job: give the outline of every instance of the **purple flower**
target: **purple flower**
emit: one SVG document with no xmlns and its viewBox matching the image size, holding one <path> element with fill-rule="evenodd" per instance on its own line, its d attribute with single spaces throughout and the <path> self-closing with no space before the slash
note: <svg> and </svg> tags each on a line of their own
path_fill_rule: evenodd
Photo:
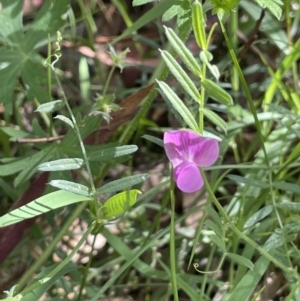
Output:
<svg viewBox="0 0 300 301">
<path fill-rule="evenodd" d="M 219 146 L 217 140 L 205 138 L 194 132 L 187 130 L 176 130 L 172 131 L 164 132 L 164 145 L 167 156 L 173 165 L 174 169 L 174 179 L 177 184 L 178 188 L 184 192 L 190 193 L 199 190 L 203 185 L 203 180 L 200 171 L 198 167 L 207 167 L 213 165 L 219 156 Z"/>
</svg>

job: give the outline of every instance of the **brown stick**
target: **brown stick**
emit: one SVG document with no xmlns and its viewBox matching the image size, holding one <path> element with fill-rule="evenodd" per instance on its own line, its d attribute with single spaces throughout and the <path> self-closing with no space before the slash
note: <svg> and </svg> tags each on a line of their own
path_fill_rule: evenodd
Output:
<svg viewBox="0 0 300 301">
<path fill-rule="evenodd" d="M 15 140 L 19 143 L 39 143 L 50 142 L 60 140 L 64 138 L 64 135 L 58 135 L 60 136 L 53 137 L 37 138 L 18 138 Z"/>
</svg>

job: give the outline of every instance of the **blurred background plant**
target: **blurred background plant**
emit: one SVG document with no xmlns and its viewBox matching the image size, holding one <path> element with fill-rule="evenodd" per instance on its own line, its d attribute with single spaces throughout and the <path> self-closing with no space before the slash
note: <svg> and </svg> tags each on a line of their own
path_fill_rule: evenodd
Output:
<svg viewBox="0 0 300 301">
<path fill-rule="evenodd" d="M 7 300 L 179 300 L 300 300 L 299 255 L 299 142 L 299 89 L 298 62 L 300 54 L 299 25 L 299 2 L 290 0 L 216 1 L 165 0 L 161 1 L 137 0 L 59 0 L 2 0 L 0 16 L 0 100 L 0 291 Z M 163 132 L 175 128 L 188 128 L 219 141 L 220 155 L 214 166 L 205 168 L 205 189 L 192 194 L 185 194 L 176 188 L 170 177 L 169 164 L 162 143 Z"/>
</svg>

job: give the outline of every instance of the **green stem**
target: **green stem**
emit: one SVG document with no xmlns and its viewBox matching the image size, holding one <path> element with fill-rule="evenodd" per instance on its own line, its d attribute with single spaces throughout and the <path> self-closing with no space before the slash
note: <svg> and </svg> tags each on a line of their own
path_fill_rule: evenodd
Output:
<svg viewBox="0 0 300 301">
<path fill-rule="evenodd" d="M 43 252 L 41 256 L 38 259 L 26 272 L 19 281 L 18 284 L 18 290 L 22 289 L 23 287 L 37 270 L 41 269 L 40 268 L 47 259 L 51 256 L 53 251 L 57 245 L 58 243 L 67 232 L 69 228 L 74 221 L 76 217 L 78 217 L 83 210 L 86 206 L 86 202 L 84 202 L 78 206 L 77 207 L 73 212 L 70 217 L 69 217 L 53 240 L 50 244 Z"/>
<path fill-rule="evenodd" d="M 205 90 L 203 86 L 201 84 L 201 90 L 199 104 L 199 131 L 201 135 L 203 135 L 204 129 L 204 116 L 203 112 L 205 99 Z M 205 79 L 206 75 L 206 64 L 203 63 L 202 68 L 202 76 L 201 80 Z"/>
<path fill-rule="evenodd" d="M 175 242 L 175 202 L 174 189 L 175 187 L 173 178 L 172 176 L 170 177 L 171 181 L 170 193 L 171 207 L 171 213 L 170 234 L 170 259 L 171 273 L 171 277 L 173 296 L 175 301 L 178 301 L 178 293 L 176 275 L 176 265 L 177 259 L 176 261 Z M 173 170 L 171 168 L 171 174 Z"/>
<path fill-rule="evenodd" d="M 241 84 L 244 90 L 250 109 L 254 119 L 257 130 L 258 136 L 260 140 L 265 159 L 267 165 L 270 166 L 268 157 L 264 142 L 264 137 L 263 139 L 262 132 L 260 122 L 257 116 L 257 115 L 254 103 L 249 89 L 242 71 L 240 67 L 236 56 L 230 41 L 226 32 L 226 30 L 223 24 L 221 19 L 219 17 L 219 22 L 230 54 L 235 67 L 239 76 Z"/>
<path fill-rule="evenodd" d="M 93 195 L 96 195 L 96 191 L 90 166 L 85 148 L 80 133 L 75 117 L 67 100 L 67 98 L 64 91 L 60 81 L 55 71 L 54 70 L 54 74 L 60 90 L 62 94 L 65 104 L 69 113 L 74 126 L 74 130 L 77 136 L 78 140 L 80 144 L 81 149 L 84 159 L 87 170 L 89 177 L 90 185 L 92 192 Z"/>
<path fill-rule="evenodd" d="M 50 102 L 52 98 L 52 93 L 51 89 L 52 85 L 52 69 L 50 64 L 48 64 L 47 67 L 47 71 L 48 89 L 48 96 Z M 49 33 L 48 36 L 48 58 L 51 58 L 52 53 L 51 48 L 51 37 Z M 53 122 L 51 118 L 49 121 L 49 130 L 50 136 L 53 132 Z"/>
<path fill-rule="evenodd" d="M 213 192 L 209 184 L 204 172 L 202 168 L 200 168 L 202 176 L 204 181 L 205 187 L 214 204 L 217 208 L 220 214 L 223 218 L 226 223 L 236 235 L 242 239 L 270 261 L 272 262 L 283 271 L 288 274 L 292 274 L 297 275 L 297 273 L 294 269 L 288 268 L 280 262 L 269 253 L 263 248 L 242 232 L 234 225 L 225 211 L 222 206 L 218 201 Z"/>
<path fill-rule="evenodd" d="M 85 288 L 86 280 L 87 280 L 88 272 L 89 272 L 93 257 L 93 254 L 95 243 L 97 236 L 98 235 L 94 235 L 94 237 L 92 245 L 92 249 L 89 254 L 89 260 L 85 267 L 83 277 L 82 276 L 79 292 L 77 299 L 77 301 L 80 301 L 82 297 L 82 293 L 84 288 Z"/>
<path fill-rule="evenodd" d="M 27 294 L 32 291 L 43 283 L 47 282 L 49 280 L 53 277 L 54 277 L 57 272 L 58 272 L 69 262 L 79 249 L 80 247 L 84 242 L 88 236 L 92 231 L 94 227 L 94 223 L 93 223 L 84 234 L 78 243 L 72 251 L 61 263 L 56 266 L 56 268 L 51 271 L 47 276 L 40 280 L 36 282 L 35 282 L 31 285 L 23 290 L 20 294 L 24 296 Z"/>
<path fill-rule="evenodd" d="M 105 96 L 107 92 L 109 83 L 110 83 L 111 79 L 116 67 L 115 66 L 111 66 L 113 67 L 111 68 L 107 79 L 105 85 L 103 89 L 102 95 Z"/>
</svg>

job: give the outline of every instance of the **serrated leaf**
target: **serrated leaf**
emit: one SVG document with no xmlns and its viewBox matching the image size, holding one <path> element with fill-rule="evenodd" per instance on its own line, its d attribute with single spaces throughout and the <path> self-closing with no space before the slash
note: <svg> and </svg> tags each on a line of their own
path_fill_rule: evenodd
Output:
<svg viewBox="0 0 300 301">
<path fill-rule="evenodd" d="M 269 188 L 269 184 L 264 182 L 260 180 L 250 179 L 252 178 L 247 178 L 235 175 L 228 175 L 227 178 L 228 178 L 239 184 L 244 184 L 257 187 L 264 189 Z"/>
<path fill-rule="evenodd" d="M 227 123 L 218 115 L 214 112 L 208 109 L 204 108 L 200 108 L 199 111 L 202 112 L 203 112 L 204 116 L 208 118 L 212 123 L 219 127 L 226 133 L 227 131 Z"/>
<path fill-rule="evenodd" d="M 172 29 L 165 26 L 164 25 L 165 30 L 168 40 L 174 49 L 187 67 L 196 75 L 201 77 L 202 76 L 202 72 L 199 64 L 196 60 L 193 55 L 190 51 L 176 34 Z"/>
<path fill-rule="evenodd" d="M 211 241 L 219 248 L 225 253 L 226 253 L 226 247 L 225 243 L 221 238 L 216 235 L 211 235 L 210 238 Z"/>
<path fill-rule="evenodd" d="M 5 227 L 9 225 L 14 224 L 23 220 L 37 216 L 52 210 L 73 204 L 79 202 L 91 200 L 85 196 L 78 195 L 67 191 L 60 190 L 55 192 L 54 192 L 41 197 L 31 202 L 0 217 L 0 227 Z"/>
<path fill-rule="evenodd" d="M 228 257 L 233 261 L 239 264 L 247 267 L 251 270 L 253 270 L 254 266 L 254 264 L 248 259 L 244 257 L 237 254 L 231 253 L 226 253 L 227 258 Z"/>
<path fill-rule="evenodd" d="M 38 107 L 35 111 L 36 112 L 41 112 L 48 113 L 56 111 L 60 109 L 64 106 L 64 102 L 61 100 L 57 100 L 49 102 L 43 104 L 39 106 Z"/>
<path fill-rule="evenodd" d="M 217 84 L 210 80 L 205 78 L 201 82 L 202 85 L 211 98 L 222 104 L 228 105 L 233 103 L 232 97 L 223 89 Z"/>
<path fill-rule="evenodd" d="M 171 72 L 181 85 L 182 87 L 192 98 L 194 100 L 198 103 L 200 100 L 200 94 L 192 80 L 190 78 L 169 52 L 165 51 L 160 51 L 161 55 L 165 62 Z"/>
<path fill-rule="evenodd" d="M 33 49 L 39 44 L 47 44 L 47 34 L 51 35 L 56 34 L 57 31 L 61 29 L 66 22 L 68 10 L 69 10 L 70 0 L 51 1 L 43 1 L 43 6 L 39 10 L 35 17 L 34 21 L 32 22 L 30 27 L 25 37 L 25 44 L 27 44 L 29 48 Z"/>
<path fill-rule="evenodd" d="M 66 159 L 62 159 L 46 162 L 42 163 L 36 168 L 40 171 L 56 171 L 71 170 L 75 170 L 81 168 L 81 167 L 84 163 L 84 160 L 80 158 L 70 158 Z"/>
<path fill-rule="evenodd" d="M 53 180 L 48 183 L 48 184 L 54 187 L 80 195 L 88 197 L 90 196 L 89 190 L 90 191 L 89 187 L 86 186 L 81 184 L 69 181 L 63 180 Z"/>
<path fill-rule="evenodd" d="M 178 11 L 180 7 L 180 5 L 178 5 L 174 4 L 174 5 L 169 8 L 169 9 L 165 11 L 162 17 L 162 21 L 164 22 L 168 21 L 174 17 L 178 14 Z"/>
<path fill-rule="evenodd" d="M 118 216 L 124 213 L 131 207 L 135 204 L 136 200 L 138 194 L 142 193 L 138 190 L 132 190 L 128 191 L 122 192 L 108 199 L 100 209 L 101 211 L 102 218 L 106 219 L 110 219 Z"/>
<path fill-rule="evenodd" d="M 279 21 L 282 13 L 282 10 L 280 6 L 278 5 L 283 5 L 282 1 L 280 0 L 256 0 L 256 1 L 262 8 L 266 8 L 266 6 Z"/>
<path fill-rule="evenodd" d="M 198 132 L 198 127 L 196 122 L 192 114 L 191 113 L 185 105 L 179 98 L 173 90 L 165 83 L 157 80 L 157 82 L 160 88 L 167 98 L 173 107 L 180 115 L 189 127 L 196 132 Z"/>
<path fill-rule="evenodd" d="M 250 227 L 254 225 L 272 213 L 273 209 L 273 206 L 271 205 L 267 205 L 259 210 L 255 213 L 248 219 L 244 225 L 244 229 Z"/>
<path fill-rule="evenodd" d="M 137 151 L 138 149 L 139 148 L 135 145 L 124 145 L 126 146 L 122 146 L 110 148 L 100 150 L 89 155 L 88 159 L 91 161 L 100 161 L 105 162 L 115 158 L 123 156 L 128 155 Z"/>
<path fill-rule="evenodd" d="M 74 125 L 72 121 L 68 118 L 62 115 L 58 115 L 54 117 L 54 119 L 58 119 L 64 122 L 70 126 L 72 128 L 74 128 Z"/>
<path fill-rule="evenodd" d="M 105 194 L 112 193 L 118 191 L 123 190 L 129 187 L 131 187 L 140 183 L 146 180 L 149 176 L 148 174 L 141 174 L 137 175 L 126 177 L 125 178 L 116 180 L 104 185 L 97 190 L 97 194 Z"/>
</svg>

